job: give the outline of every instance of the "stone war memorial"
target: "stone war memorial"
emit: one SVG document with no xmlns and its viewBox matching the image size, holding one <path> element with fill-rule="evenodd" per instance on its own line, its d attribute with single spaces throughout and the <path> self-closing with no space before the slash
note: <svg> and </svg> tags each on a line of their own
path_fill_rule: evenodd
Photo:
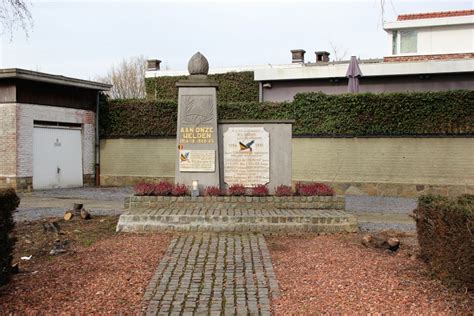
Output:
<svg viewBox="0 0 474 316">
<path fill-rule="evenodd" d="M 200 193 L 207 186 L 216 186 L 224 189 L 229 186 L 237 184 L 250 188 L 256 185 L 268 185 L 271 190 L 278 185 L 291 185 L 291 121 L 218 121 L 216 99 L 218 84 L 207 79 L 209 65 L 207 59 L 198 52 L 191 59 L 188 65 L 189 79 L 178 82 L 178 113 L 176 174 L 174 182 L 184 184 L 197 184 Z"/>
<path fill-rule="evenodd" d="M 175 170 L 175 184 L 186 186 L 191 194 L 184 196 L 132 196 L 125 199 L 126 212 L 121 215 L 117 227 L 118 231 L 174 230 L 183 231 L 253 231 L 257 232 L 296 231 L 327 232 L 357 232 L 357 219 L 344 211 L 344 197 L 330 194 L 326 196 L 283 196 L 275 192 L 278 187 L 291 188 L 292 170 L 292 120 L 218 120 L 218 107 L 217 102 L 218 84 L 207 77 L 209 66 L 207 59 L 199 51 L 188 62 L 189 78 L 178 82 L 178 105 Z M 250 192 L 257 187 L 264 190 L 265 194 L 223 194 L 208 196 L 206 191 L 209 187 L 224 193 L 236 188 Z"/>
</svg>

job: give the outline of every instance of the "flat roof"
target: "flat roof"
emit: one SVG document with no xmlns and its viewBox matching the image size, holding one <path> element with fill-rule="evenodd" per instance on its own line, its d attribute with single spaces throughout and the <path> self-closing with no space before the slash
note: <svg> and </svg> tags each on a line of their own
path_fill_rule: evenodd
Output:
<svg viewBox="0 0 474 316">
<path fill-rule="evenodd" d="M 270 67 L 288 67 L 292 65 L 295 67 L 299 67 L 299 64 L 295 63 L 294 64 L 270 65 L 264 65 L 244 66 L 240 66 L 220 68 L 210 68 L 208 75 L 216 74 L 220 74 L 232 72 L 239 72 L 254 71 L 258 69 L 262 69 Z M 147 70 L 145 76 L 147 78 L 161 77 L 170 76 L 188 76 L 189 74 L 188 70 Z"/>
<path fill-rule="evenodd" d="M 458 60 L 439 60 L 427 61 L 405 62 L 376 62 L 370 63 L 359 62 L 359 66 L 363 77 L 392 76 L 426 74 L 455 73 L 469 73 L 474 72 L 474 59 L 460 59 Z M 335 78 L 346 77 L 346 73 L 348 68 L 349 63 L 333 63 L 319 66 L 321 67 L 314 67 L 302 64 L 297 68 L 292 67 L 284 68 L 268 68 L 255 70 L 254 75 L 255 81 L 290 80 L 312 79 Z"/>
<path fill-rule="evenodd" d="M 108 84 L 91 81 L 80 79 L 45 73 L 22 69 L 16 68 L 11 68 L 7 69 L 0 69 L 0 79 L 19 79 L 53 84 L 69 86 L 87 89 L 107 91 L 111 89 L 112 85 Z"/>
</svg>

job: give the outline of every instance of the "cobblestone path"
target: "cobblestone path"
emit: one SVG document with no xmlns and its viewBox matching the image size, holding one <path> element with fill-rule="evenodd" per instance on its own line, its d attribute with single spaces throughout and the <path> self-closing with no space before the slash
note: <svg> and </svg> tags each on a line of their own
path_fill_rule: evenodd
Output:
<svg viewBox="0 0 474 316">
<path fill-rule="evenodd" d="M 264 237 L 259 234 L 204 234 L 195 234 L 183 235 L 173 239 L 155 274 L 152 278 L 146 290 L 144 300 L 149 305 L 145 308 L 147 315 L 270 315 L 270 298 L 279 294 L 278 286 Z"/>
</svg>

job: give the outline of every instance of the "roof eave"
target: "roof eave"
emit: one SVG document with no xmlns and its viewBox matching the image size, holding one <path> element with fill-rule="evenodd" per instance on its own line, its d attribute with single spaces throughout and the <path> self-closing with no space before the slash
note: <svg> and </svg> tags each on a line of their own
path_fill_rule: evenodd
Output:
<svg viewBox="0 0 474 316">
<path fill-rule="evenodd" d="M 383 28 L 386 31 L 401 29 L 412 28 L 435 27 L 449 26 L 460 25 L 465 25 L 474 24 L 474 15 L 467 16 L 445 17 L 440 18 L 418 19 L 387 22 L 384 23 Z"/>
<path fill-rule="evenodd" d="M 436 61 L 396 62 L 384 62 L 369 64 L 360 63 L 359 66 L 364 77 L 397 76 L 424 74 L 470 73 L 474 73 L 474 59 L 460 59 L 458 60 Z M 270 69 L 257 71 L 255 73 L 255 81 L 273 81 L 296 80 L 311 80 L 320 79 L 341 78 L 346 77 L 347 65 L 328 65 L 327 68 L 312 68 L 308 67 L 300 70 L 294 69 L 282 69 L 275 71 Z"/>
<path fill-rule="evenodd" d="M 75 87 L 87 89 L 105 91 L 109 91 L 112 87 L 112 85 L 91 81 L 50 74 L 32 71 L 23 69 L 15 68 L 8 69 L 0 69 L 0 79 L 18 79 L 41 82 Z"/>
</svg>

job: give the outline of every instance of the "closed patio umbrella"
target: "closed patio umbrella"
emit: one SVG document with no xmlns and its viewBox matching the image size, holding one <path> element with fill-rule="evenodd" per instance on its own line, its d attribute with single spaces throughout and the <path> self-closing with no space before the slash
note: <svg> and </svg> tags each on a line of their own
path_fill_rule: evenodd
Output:
<svg viewBox="0 0 474 316">
<path fill-rule="evenodd" d="M 359 91 L 359 79 L 362 75 L 362 73 L 359 67 L 358 62 L 356 56 L 351 56 L 351 58 L 348 69 L 346 75 L 349 78 L 348 83 L 348 92 L 351 93 L 358 93 Z"/>
</svg>

